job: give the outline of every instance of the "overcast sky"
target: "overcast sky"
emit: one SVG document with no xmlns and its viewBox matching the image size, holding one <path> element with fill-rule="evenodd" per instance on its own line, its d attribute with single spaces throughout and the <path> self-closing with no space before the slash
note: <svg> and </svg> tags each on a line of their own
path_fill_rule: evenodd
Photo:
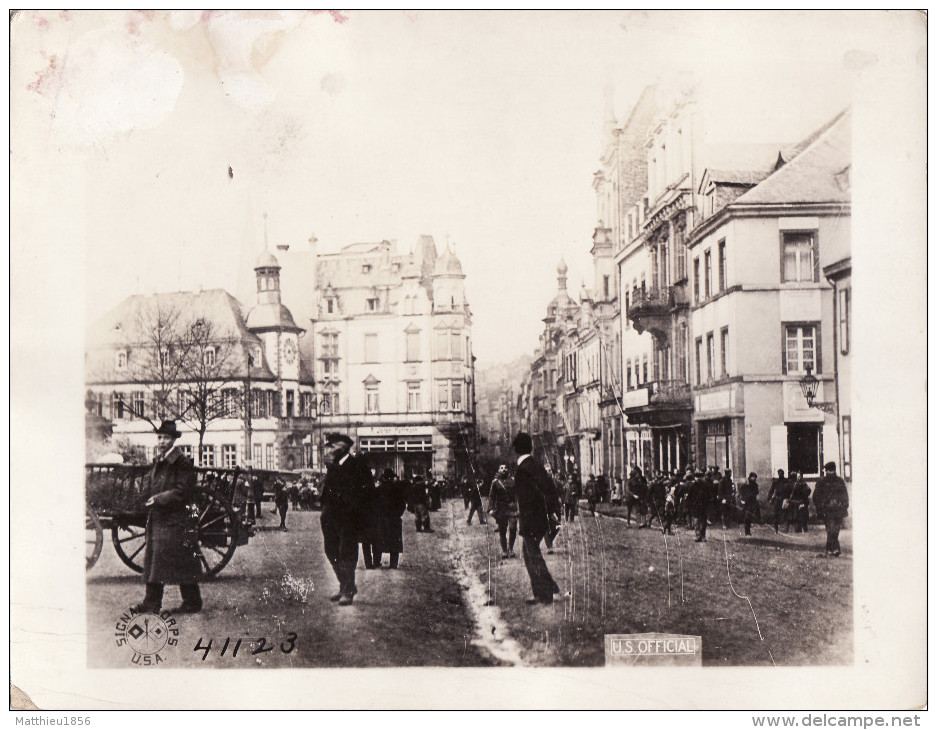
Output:
<svg viewBox="0 0 937 730">
<path fill-rule="evenodd" d="M 323 252 L 354 242 L 394 239 L 407 251 L 421 234 L 433 234 L 441 253 L 448 239 L 462 261 L 474 322 L 475 351 L 481 362 L 503 362 L 535 349 L 546 305 L 556 289 L 556 264 L 562 255 L 568 264 L 571 296 L 592 279 L 589 250 L 596 220 L 592 176 L 599 163 L 605 87 L 613 86 L 616 115 L 623 119 L 643 87 L 674 71 L 692 71 L 696 77 L 710 140 L 794 142 L 849 104 L 856 76 L 887 53 L 879 43 L 909 29 L 908 16 L 860 13 L 506 12 L 116 12 L 21 12 L 12 26 L 13 213 L 14 254 L 31 245 L 34 265 L 67 249 L 84 270 L 69 271 L 77 306 L 84 283 L 84 321 L 91 322 L 129 294 L 214 286 L 237 293 L 239 275 L 263 246 L 262 213 L 267 212 L 270 243 L 301 246 L 314 234 Z"/>
</svg>

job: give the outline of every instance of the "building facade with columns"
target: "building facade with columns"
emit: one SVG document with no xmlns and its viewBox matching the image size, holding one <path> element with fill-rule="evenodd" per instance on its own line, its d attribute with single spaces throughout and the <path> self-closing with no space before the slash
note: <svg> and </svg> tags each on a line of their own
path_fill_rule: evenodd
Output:
<svg viewBox="0 0 937 730">
<path fill-rule="evenodd" d="M 394 242 L 349 244 L 333 255 L 321 253 L 317 256 L 312 331 L 318 398 L 319 431 L 340 430 L 348 433 L 376 470 L 391 468 L 399 475 L 472 476 L 475 447 L 475 399 L 470 306 L 465 296 L 464 275 L 458 257 L 448 248 L 439 256 L 432 236 L 422 236 L 411 253 L 399 253 Z"/>
</svg>

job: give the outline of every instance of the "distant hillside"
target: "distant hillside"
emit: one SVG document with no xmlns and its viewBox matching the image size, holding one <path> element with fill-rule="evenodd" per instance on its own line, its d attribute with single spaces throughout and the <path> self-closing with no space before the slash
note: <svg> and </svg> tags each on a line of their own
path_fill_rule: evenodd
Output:
<svg viewBox="0 0 937 730">
<path fill-rule="evenodd" d="M 528 355 L 521 355 L 510 362 L 493 364 L 481 362 L 476 363 L 476 379 L 479 392 L 483 389 L 499 387 L 503 381 L 507 386 L 517 389 L 524 377 L 529 371 L 532 357 Z"/>
</svg>

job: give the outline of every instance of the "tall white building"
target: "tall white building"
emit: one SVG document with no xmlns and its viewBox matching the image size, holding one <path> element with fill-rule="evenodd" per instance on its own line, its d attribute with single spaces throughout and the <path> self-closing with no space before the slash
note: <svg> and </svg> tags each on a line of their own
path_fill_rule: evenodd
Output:
<svg viewBox="0 0 937 730">
<path fill-rule="evenodd" d="M 395 242 L 349 244 L 336 254 L 319 254 L 317 260 L 312 327 L 315 368 L 319 396 L 318 427 L 324 432 L 334 429 L 347 431 L 378 472 L 388 466 L 398 474 L 432 474 L 458 477 L 471 473 L 471 455 L 474 451 L 474 372 L 471 331 L 471 313 L 464 291 L 464 277 L 459 260 L 449 248 L 439 257 L 433 237 L 422 236 L 411 253 L 397 253 Z"/>
</svg>

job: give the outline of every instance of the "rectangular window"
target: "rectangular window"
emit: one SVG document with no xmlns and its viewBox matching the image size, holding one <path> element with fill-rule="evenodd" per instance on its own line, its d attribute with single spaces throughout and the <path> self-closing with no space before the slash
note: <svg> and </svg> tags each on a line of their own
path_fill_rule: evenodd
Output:
<svg viewBox="0 0 937 730">
<path fill-rule="evenodd" d="M 223 468 L 232 469 L 237 466 L 237 449 L 236 445 L 230 444 L 226 444 L 222 446 L 222 464 Z"/>
<path fill-rule="evenodd" d="M 726 244 L 725 240 L 721 240 L 718 244 L 718 254 L 719 258 L 718 267 L 718 283 L 720 292 L 725 291 L 726 287 Z"/>
<path fill-rule="evenodd" d="M 371 414 L 379 413 L 379 399 L 378 388 L 374 386 L 370 386 L 366 388 L 366 413 Z"/>
<path fill-rule="evenodd" d="M 810 475 L 819 474 L 822 456 L 821 431 L 820 426 L 811 424 L 788 424 L 788 473 L 795 471 Z"/>
<path fill-rule="evenodd" d="M 782 235 L 782 282 L 808 282 L 817 281 L 817 264 L 816 236 L 810 232 L 790 232 L 784 231 Z"/>
<path fill-rule="evenodd" d="M 623 315 L 626 330 L 631 328 L 631 323 L 628 317 L 628 313 L 630 306 L 630 293 L 626 288 L 624 299 L 624 310 Z"/>
<path fill-rule="evenodd" d="M 327 298 L 326 301 L 326 311 L 330 314 L 334 313 L 335 309 L 335 300 L 332 298 Z"/>
<path fill-rule="evenodd" d="M 370 264 L 364 264 L 362 267 L 362 274 L 366 274 L 370 273 L 372 268 Z"/>
<path fill-rule="evenodd" d="M 364 363 L 374 363 L 378 362 L 378 336 L 374 333 L 369 333 L 364 335 Z"/>
<path fill-rule="evenodd" d="M 258 469 L 262 469 L 262 450 L 263 448 L 261 444 L 253 444 L 252 449 L 252 464 L 253 468 Z"/>
<path fill-rule="evenodd" d="M 460 360 L 463 358 L 462 345 L 462 336 L 460 332 L 451 332 L 451 360 Z"/>
<path fill-rule="evenodd" d="M 189 445 L 179 445 L 178 447 L 187 458 L 194 463 L 193 454 L 193 446 Z"/>
<path fill-rule="evenodd" d="M 408 332 L 406 335 L 406 362 L 416 362 L 420 360 L 420 332 Z"/>
<path fill-rule="evenodd" d="M 642 382 L 646 384 L 649 378 L 649 360 L 648 355 L 645 354 L 643 357 L 642 364 L 643 373 Z"/>
<path fill-rule="evenodd" d="M 711 331 L 706 337 L 707 363 L 707 380 L 712 381 L 715 375 L 714 354 L 714 335 Z"/>
<path fill-rule="evenodd" d="M 441 360 L 448 359 L 449 353 L 448 351 L 449 335 L 448 331 L 444 330 L 440 330 L 436 332 L 436 359 Z"/>
<path fill-rule="evenodd" d="M 851 479 L 851 416 L 842 416 L 842 458 L 843 462 L 842 469 L 842 475 L 844 479 Z"/>
<path fill-rule="evenodd" d="M 839 327 L 839 343 L 840 353 L 844 355 L 848 354 L 849 350 L 849 323 L 850 291 L 847 287 L 838 291 L 839 299 L 838 313 Z"/>
<path fill-rule="evenodd" d="M 295 391 L 289 388 L 286 392 L 286 417 L 293 417 L 295 414 Z"/>
<path fill-rule="evenodd" d="M 421 388 L 420 383 L 408 383 L 408 412 L 419 412 L 421 409 Z"/>
<path fill-rule="evenodd" d="M 697 256 L 694 260 L 694 264 L 693 268 L 694 272 L 694 299 L 695 303 L 700 303 L 700 261 Z"/>
<path fill-rule="evenodd" d="M 272 470 L 276 469 L 275 453 L 275 449 L 273 444 L 266 444 L 266 468 Z"/>
<path fill-rule="evenodd" d="M 628 390 L 632 390 L 632 361 L 630 358 L 626 363 L 626 385 Z"/>
<path fill-rule="evenodd" d="M 437 384 L 437 406 L 439 411 L 445 411 L 449 409 L 449 386 L 448 381 L 439 381 Z"/>
<path fill-rule="evenodd" d="M 696 384 L 699 385 L 702 383 L 702 368 L 701 364 L 702 356 L 702 337 L 696 338 L 695 345 L 695 368 Z"/>
<path fill-rule="evenodd" d="M 603 278 L 603 292 L 604 296 L 603 298 L 607 301 L 610 297 L 609 287 L 610 279 L 606 274 Z"/>
<path fill-rule="evenodd" d="M 338 358 L 338 333 L 323 333 L 321 336 L 321 349 L 322 357 L 327 358 Z"/>
<path fill-rule="evenodd" d="M 462 383 L 458 381 L 452 381 L 451 386 L 452 409 L 458 411 L 462 411 Z"/>
<path fill-rule="evenodd" d="M 117 370 L 125 370 L 127 366 L 128 360 L 128 356 L 126 351 L 118 351 L 116 354 L 116 359 L 115 366 Z"/>
<path fill-rule="evenodd" d="M 142 418 L 145 414 L 144 410 L 145 406 L 145 395 L 143 391 L 134 391 L 132 394 L 132 407 L 131 418 Z"/>
<path fill-rule="evenodd" d="M 786 325 L 784 329 L 785 335 L 785 346 L 784 361 L 786 373 L 796 373 L 805 372 L 808 364 L 813 371 L 817 372 L 816 325 Z"/>
<path fill-rule="evenodd" d="M 712 262 L 711 251 L 707 250 L 704 255 L 704 290 L 705 298 L 708 299 L 712 296 Z"/>
<path fill-rule="evenodd" d="M 216 352 L 214 346 L 210 346 L 205 348 L 204 353 L 204 365 L 207 367 L 211 367 L 215 365 L 216 359 Z"/>
<path fill-rule="evenodd" d="M 721 328 L 721 373 L 722 377 L 728 377 L 728 363 L 729 341 L 729 332 L 728 327 Z"/>
<path fill-rule="evenodd" d="M 214 445 L 203 445 L 201 448 L 200 463 L 202 467 L 211 467 L 215 466 Z"/>
<path fill-rule="evenodd" d="M 469 338 L 467 335 L 465 338 L 465 361 L 466 365 L 471 366 L 471 351 Z"/>
<path fill-rule="evenodd" d="M 368 298 L 366 301 L 366 305 L 367 311 L 372 312 L 378 311 L 378 298 Z"/>
</svg>

